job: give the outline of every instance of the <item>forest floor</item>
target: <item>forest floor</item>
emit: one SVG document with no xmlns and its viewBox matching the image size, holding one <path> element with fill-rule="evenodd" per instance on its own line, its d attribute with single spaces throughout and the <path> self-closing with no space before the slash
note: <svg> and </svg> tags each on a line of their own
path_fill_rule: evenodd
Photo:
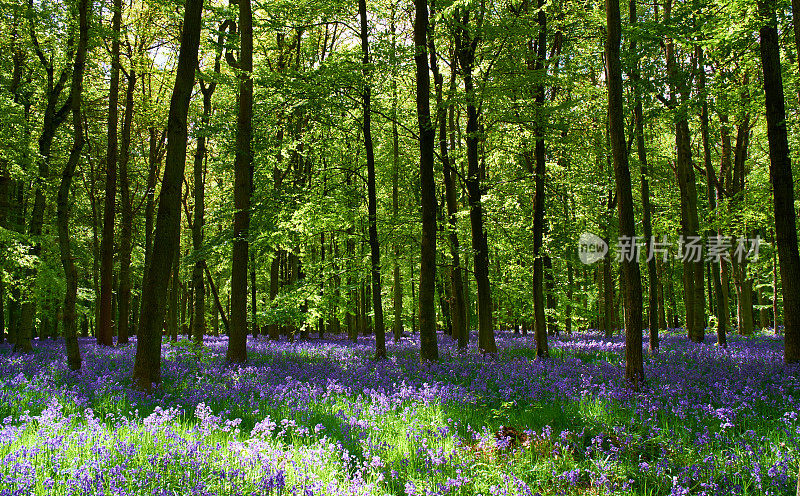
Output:
<svg viewBox="0 0 800 496">
<path fill-rule="evenodd" d="M 664 336 L 660 354 L 645 358 L 646 385 L 635 393 L 622 381 L 622 338 L 608 340 L 597 334 L 585 333 L 551 340 L 551 359 L 536 360 L 533 338 L 500 333 L 498 357 L 458 353 L 448 337 L 440 337 L 440 362 L 427 366 L 419 364 L 419 342 L 410 337 L 389 346 L 390 359 L 375 363 L 370 338 L 360 338 L 357 344 L 334 340 L 287 342 L 249 341 L 249 365 L 231 368 L 224 366 L 226 339 L 209 337 L 201 350 L 186 341 L 163 345 L 163 383 L 149 398 L 129 389 L 135 344 L 109 350 L 82 339 L 83 371 L 68 372 L 62 341 L 34 341 L 34 355 L 12 354 L 8 345 L 0 345 L 0 496 L 34 495 L 384 495 L 569 495 L 604 494 L 673 495 L 788 494 L 793 491 L 800 445 L 800 368 L 782 364 L 782 340 L 771 336 L 733 337 L 726 351 L 711 344 L 695 345 L 678 333 Z"/>
</svg>

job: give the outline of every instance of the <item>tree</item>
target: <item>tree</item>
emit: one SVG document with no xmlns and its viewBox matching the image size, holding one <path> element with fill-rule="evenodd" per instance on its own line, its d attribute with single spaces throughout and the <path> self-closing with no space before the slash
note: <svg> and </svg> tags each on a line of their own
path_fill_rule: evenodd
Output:
<svg viewBox="0 0 800 496">
<path fill-rule="evenodd" d="M 105 346 L 113 346 L 113 326 L 112 303 L 114 287 L 113 282 L 113 264 L 117 169 L 118 151 L 118 108 L 120 73 L 120 49 L 122 4 L 121 0 L 114 0 L 112 23 L 111 63 L 107 134 L 105 195 L 104 205 L 102 238 L 100 248 L 101 261 L 100 266 L 100 309 L 98 327 L 98 343 Z"/>
<path fill-rule="evenodd" d="M 798 245 L 794 199 L 793 179 L 788 142 L 780 57 L 780 50 L 774 0 L 762 0 L 758 5 L 763 24 L 759 31 L 761 57 L 764 81 L 765 102 L 770 164 L 770 181 L 773 187 L 775 231 L 781 279 L 783 286 L 783 307 L 785 340 L 784 359 L 786 363 L 800 363 L 800 256 L 798 252 Z"/>
<path fill-rule="evenodd" d="M 81 358 L 77 338 L 76 306 L 78 282 L 78 276 L 72 253 L 69 226 L 70 200 L 69 196 L 73 177 L 84 145 L 83 128 L 83 119 L 81 113 L 81 105 L 88 40 L 91 6 L 89 0 L 78 0 L 78 25 L 79 37 L 72 74 L 70 98 L 73 126 L 73 143 L 67 163 L 64 168 L 57 196 L 57 210 L 58 238 L 62 264 L 65 274 L 66 288 L 63 306 L 63 325 L 68 365 L 72 371 L 81 369 Z"/>
<path fill-rule="evenodd" d="M 166 292 L 180 232 L 180 198 L 185 165 L 187 142 L 187 117 L 196 68 L 200 36 L 203 0 L 186 0 L 184 12 L 180 51 L 170 106 L 167 133 L 166 160 L 154 236 L 151 264 L 143 283 L 137 345 L 133 374 L 134 386 L 140 390 L 151 391 L 153 383 L 161 383 L 160 367 L 161 328 L 164 320 Z"/>
<path fill-rule="evenodd" d="M 253 88 L 252 72 L 253 48 L 252 15 L 250 0 L 239 0 L 239 31 L 241 47 L 238 65 L 239 77 L 239 85 L 236 148 L 234 166 L 234 221 L 231 284 L 230 338 L 225 360 L 232 363 L 243 363 L 247 361 L 246 341 L 248 332 L 247 325 L 247 287 L 248 241 L 250 218 L 250 187 L 252 156 L 252 122 Z"/>
<path fill-rule="evenodd" d="M 366 0 L 358 0 L 360 23 L 360 33 L 362 52 L 362 72 L 365 80 L 362 90 L 362 129 L 367 165 L 367 170 L 369 237 L 371 264 L 371 291 L 374 316 L 374 327 L 376 342 L 376 358 L 386 358 L 384 319 L 382 303 L 380 249 L 377 227 L 377 203 L 375 161 L 371 128 L 371 88 L 369 67 L 370 63 L 368 29 Z"/>
<path fill-rule="evenodd" d="M 447 213 L 447 225 L 450 254 L 452 259 L 449 274 L 450 290 L 449 309 L 452 320 L 452 335 L 457 341 L 459 349 L 463 350 L 467 347 L 469 336 L 461 268 L 457 227 L 457 195 L 453 162 L 448 150 L 447 119 L 448 109 L 452 109 L 453 104 L 450 100 L 455 90 L 456 78 L 456 70 L 451 70 L 449 86 L 450 95 L 446 104 L 443 97 L 443 77 L 439 70 L 435 42 L 435 22 L 431 21 L 429 37 L 430 66 L 433 74 L 436 98 L 436 121 L 438 129 L 439 151 L 442 163 L 445 194 L 445 202 Z M 435 5 L 435 0 L 431 0 L 430 7 L 431 17 L 435 19 L 436 14 Z"/>
<path fill-rule="evenodd" d="M 419 315 L 421 346 L 421 360 L 426 361 L 438 361 L 438 346 L 436 332 L 435 299 L 436 257 L 436 214 L 437 206 L 433 166 L 435 132 L 431 121 L 430 110 L 430 80 L 427 49 L 428 15 L 428 7 L 427 0 L 415 0 L 415 11 L 414 34 L 416 78 L 416 102 L 419 134 L 422 223 L 421 258 L 419 292 Z"/>
<path fill-rule="evenodd" d="M 609 131 L 615 174 L 620 238 L 635 239 L 635 230 L 633 200 L 626 141 L 624 137 L 622 72 L 620 58 L 621 24 L 619 0 L 606 0 L 607 35 L 605 48 L 607 69 Z M 624 257 L 620 262 L 621 270 L 621 282 L 625 311 L 625 355 L 626 359 L 625 376 L 634 386 L 644 380 L 642 352 L 642 316 L 641 283 L 638 259 Z"/>
<path fill-rule="evenodd" d="M 492 354 L 497 351 L 494 337 L 492 307 L 491 287 L 489 279 L 489 261 L 487 235 L 484 226 L 481 179 L 485 174 L 482 163 L 479 159 L 478 149 L 480 136 L 479 123 L 480 114 L 474 85 L 473 72 L 476 50 L 480 42 L 479 34 L 483 20 L 483 11 L 479 14 L 474 26 L 470 26 L 470 10 L 461 7 L 457 12 L 457 26 L 455 40 L 458 61 L 462 72 L 467 103 L 466 148 L 468 170 L 466 184 L 470 215 L 474 268 L 478 299 L 479 345 L 482 352 Z"/>
</svg>

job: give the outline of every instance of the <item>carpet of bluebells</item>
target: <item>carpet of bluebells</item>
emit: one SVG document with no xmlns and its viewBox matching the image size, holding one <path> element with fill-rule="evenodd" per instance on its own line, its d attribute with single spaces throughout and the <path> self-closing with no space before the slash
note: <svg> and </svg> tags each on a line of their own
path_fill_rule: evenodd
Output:
<svg viewBox="0 0 800 496">
<path fill-rule="evenodd" d="M 373 361 L 373 341 L 362 337 L 357 344 L 333 340 L 288 342 L 249 341 L 249 363 L 241 368 L 224 365 L 226 339 L 209 338 L 201 350 L 186 342 L 163 345 L 163 382 L 149 397 L 132 390 L 130 381 L 135 345 L 108 350 L 82 339 L 83 371 L 73 374 L 66 366 L 62 341 L 35 341 L 33 355 L 13 354 L 7 345 L 0 345 L 0 495 L 477 495 L 581 495 L 592 494 L 681 495 L 786 495 L 794 491 L 800 442 L 800 368 L 782 365 L 782 339 L 770 336 L 732 337 L 729 349 L 693 344 L 677 334 L 664 337 L 660 354 L 645 358 L 646 385 L 634 392 L 622 380 L 623 341 L 588 333 L 551 340 L 551 359 L 536 360 L 533 338 L 500 334 L 498 357 L 484 357 L 477 353 L 459 354 L 448 338 L 440 338 L 441 361 L 430 366 L 419 363 L 419 342 L 410 337 L 389 348 L 389 360 Z M 522 435 L 498 436 L 498 432 L 518 432 Z"/>
</svg>

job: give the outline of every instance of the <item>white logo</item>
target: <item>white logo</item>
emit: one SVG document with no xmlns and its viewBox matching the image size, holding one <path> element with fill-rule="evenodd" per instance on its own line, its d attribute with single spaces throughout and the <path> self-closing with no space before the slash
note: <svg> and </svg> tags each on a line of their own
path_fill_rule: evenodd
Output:
<svg viewBox="0 0 800 496">
<path fill-rule="evenodd" d="M 581 262 L 588 265 L 600 260 L 608 253 L 608 245 L 603 239 L 596 235 L 591 233 L 582 233 L 579 238 L 578 243 L 578 251 Z"/>
</svg>

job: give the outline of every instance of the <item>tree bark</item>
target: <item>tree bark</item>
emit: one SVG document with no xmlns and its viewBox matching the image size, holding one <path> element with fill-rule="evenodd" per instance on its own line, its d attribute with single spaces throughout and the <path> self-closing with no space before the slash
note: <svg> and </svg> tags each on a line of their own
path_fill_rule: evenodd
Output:
<svg viewBox="0 0 800 496">
<path fill-rule="evenodd" d="M 631 39 L 631 51 L 637 59 L 631 71 L 631 77 L 634 100 L 634 112 L 637 155 L 639 161 L 641 180 L 641 193 L 643 216 L 642 222 L 645 247 L 645 254 L 647 258 L 648 286 L 648 314 L 649 340 L 648 347 L 651 354 L 657 352 L 659 345 L 658 295 L 658 277 L 655 256 L 650 257 L 653 236 L 652 227 L 649 180 L 649 169 L 644 135 L 643 110 L 639 85 L 641 80 L 637 49 L 636 36 Z M 629 0 L 629 16 L 631 26 L 635 26 L 637 22 L 637 4 L 635 0 Z"/>
<path fill-rule="evenodd" d="M 460 9 L 458 14 L 460 22 L 456 32 L 456 48 L 459 65 L 462 71 L 467 103 L 466 150 L 468 169 L 466 184 L 472 233 L 472 241 L 475 279 L 477 288 L 479 347 L 483 353 L 493 354 L 497 352 L 493 328 L 492 302 L 491 289 L 489 278 L 489 260 L 487 240 L 487 234 L 484 226 L 481 182 L 485 173 L 478 154 L 479 139 L 479 112 L 477 104 L 472 71 L 475 59 L 475 52 L 480 40 L 478 36 L 470 31 L 470 10 Z"/>
<path fill-rule="evenodd" d="M 362 89 L 362 129 L 367 165 L 367 173 L 369 237 L 371 268 L 371 289 L 376 347 L 375 356 L 379 359 L 386 357 L 385 335 L 383 309 L 382 304 L 380 250 L 377 227 L 377 205 L 375 161 L 371 129 L 371 89 L 369 64 L 370 62 L 366 0 L 358 0 L 358 5 L 360 21 L 360 33 L 362 53 L 362 74 L 365 80 Z"/>
<path fill-rule="evenodd" d="M 194 288 L 192 337 L 196 344 L 201 345 L 206 331 L 205 300 L 205 288 L 203 274 L 205 263 L 205 258 L 203 250 L 205 223 L 205 161 L 207 150 L 206 142 L 212 109 L 212 98 L 217 83 L 213 81 L 207 84 L 201 81 L 200 87 L 203 98 L 203 111 L 201 119 L 201 131 L 198 136 L 193 165 L 194 193 L 194 217 L 192 225 L 192 239 L 195 261 L 192 273 L 192 283 Z M 215 62 L 215 75 L 220 72 L 220 60 L 218 56 Z"/>
<path fill-rule="evenodd" d="M 35 190 L 30 222 L 28 228 L 28 234 L 34 243 L 28 248 L 28 254 L 37 258 L 41 252 L 40 238 L 44 221 L 47 183 L 50 173 L 49 168 L 53 142 L 58 128 L 68 115 L 71 105 L 70 99 L 59 105 L 59 99 L 71 74 L 72 63 L 66 61 L 57 79 L 54 74 L 53 57 L 48 58 L 40 50 L 34 26 L 35 19 L 31 18 L 30 33 L 38 57 L 48 76 L 48 83 L 42 129 L 38 142 L 38 175 L 35 179 Z M 36 311 L 36 303 L 32 286 L 24 291 L 23 300 L 19 314 L 19 322 L 15 337 L 14 350 L 25 353 L 32 351 L 31 341 L 33 334 Z M 25 271 L 27 280 L 36 281 L 37 269 L 33 268 Z M 72 36 L 67 39 L 67 56 L 68 60 L 74 42 Z M 33 17 L 34 1 L 29 0 L 28 9 Z M 20 210 L 24 217 L 24 209 Z"/>
<path fill-rule="evenodd" d="M 164 320 L 166 289 L 179 242 L 181 189 L 184 174 L 187 143 L 187 116 L 198 58 L 203 0 L 186 0 L 177 71 L 169 112 L 167 136 L 167 155 L 156 224 L 151 265 L 146 275 L 142 290 L 142 301 L 139 320 L 140 324 L 133 376 L 135 387 L 150 393 L 153 383 L 160 383 L 161 377 L 160 347 L 161 343 L 161 328 Z"/>
<path fill-rule="evenodd" d="M 794 199 L 793 179 L 788 142 L 778 34 L 774 0 L 759 1 L 759 9 L 765 23 L 760 30 L 760 46 L 763 72 L 770 162 L 770 178 L 773 188 L 775 228 L 775 233 L 783 292 L 783 314 L 785 338 L 784 362 L 789 363 L 800 363 L 800 256 L 798 252 L 798 245 Z"/>
<path fill-rule="evenodd" d="M 456 186 L 453 167 L 448 148 L 447 117 L 448 110 L 451 106 L 450 97 L 446 103 L 443 97 L 443 78 L 439 70 L 434 38 L 434 22 L 431 22 L 429 45 L 430 55 L 430 65 L 434 80 L 436 99 L 436 119 L 438 127 L 439 152 L 442 161 L 447 219 L 447 227 L 450 253 L 452 261 L 450 267 L 449 274 L 450 292 L 451 296 L 448 309 L 451 318 L 452 336 L 458 342 L 458 348 L 462 350 L 466 349 L 468 342 L 468 337 L 464 296 L 457 229 L 457 215 L 458 211 Z M 457 72 L 451 71 L 449 86 L 451 95 L 455 89 Z M 431 16 L 435 18 L 435 0 L 431 0 L 430 8 Z"/>
<path fill-rule="evenodd" d="M 119 306 L 119 316 L 117 326 L 117 345 L 128 343 L 130 331 L 131 293 L 130 271 L 131 263 L 133 216 L 128 170 L 134 100 L 134 93 L 137 75 L 135 70 L 132 66 L 129 70 L 126 93 L 126 100 L 120 149 L 119 164 L 121 215 L 120 238 L 120 249 L 119 288 L 118 294 Z"/>
<path fill-rule="evenodd" d="M 610 138 L 615 172 L 620 237 L 635 239 L 634 211 L 626 142 L 624 133 L 623 110 L 623 89 L 620 57 L 621 27 L 619 0 L 606 0 L 606 14 L 607 26 L 606 53 L 608 84 L 608 109 Z M 625 355 L 626 359 L 625 378 L 635 386 L 644 379 L 642 352 L 642 312 L 641 283 L 638 258 L 629 260 L 624 257 L 620 262 L 622 288 L 625 311 Z"/>
<path fill-rule="evenodd" d="M 70 206 L 69 195 L 73 177 L 84 145 L 81 105 L 83 82 L 88 44 L 89 27 L 91 8 L 89 0 L 78 0 L 78 11 L 79 39 L 75 57 L 71 84 L 70 97 L 73 125 L 73 142 L 71 151 L 63 172 L 57 196 L 57 227 L 61 261 L 65 274 L 65 283 L 66 289 L 64 298 L 63 315 L 65 344 L 68 364 L 71 370 L 75 371 L 81 369 L 81 358 L 77 338 L 76 306 L 78 282 L 78 276 L 71 250 L 71 239 L 69 231 L 69 218 Z"/>
<path fill-rule="evenodd" d="M 118 107 L 120 74 L 120 48 L 122 5 L 122 0 L 114 0 L 112 23 L 111 64 L 111 74 L 110 79 L 107 136 L 105 193 L 102 235 L 100 249 L 100 308 L 98 328 L 98 343 L 105 346 L 113 346 L 113 319 L 112 310 L 113 288 L 113 262 L 117 175 L 118 145 Z"/>
<path fill-rule="evenodd" d="M 246 341 L 248 332 L 247 325 L 247 274 L 249 239 L 252 149 L 252 117 L 253 95 L 252 65 L 253 51 L 252 14 L 250 0 L 239 0 L 239 29 L 241 45 L 239 67 L 239 84 L 236 150 L 234 164 L 234 220 L 231 286 L 230 338 L 225 360 L 231 363 L 243 363 L 247 361 Z"/>
<path fill-rule="evenodd" d="M 421 347 L 420 354 L 423 361 L 438 361 L 438 347 L 436 331 L 435 298 L 436 252 L 436 197 L 433 164 L 435 133 L 430 114 L 430 79 L 427 52 L 428 8 L 427 0 L 415 0 L 415 11 L 414 34 L 416 77 L 416 100 L 419 134 L 422 223 L 421 256 L 419 296 L 419 312 Z"/>
</svg>

